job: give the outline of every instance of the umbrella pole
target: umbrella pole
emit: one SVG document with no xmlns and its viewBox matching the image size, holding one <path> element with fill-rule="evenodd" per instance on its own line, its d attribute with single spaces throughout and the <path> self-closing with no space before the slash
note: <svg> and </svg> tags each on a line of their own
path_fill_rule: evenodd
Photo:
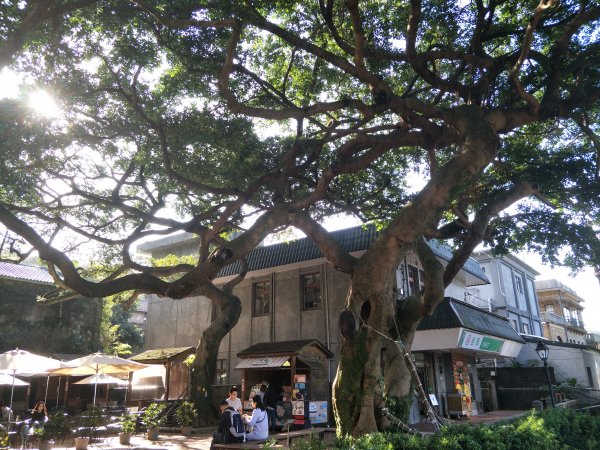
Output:
<svg viewBox="0 0 600 450">
<path fill-rule="evenodd" d="M 93 405 L 96 406 L 97 385 L 99 368 L 96 368 L 96 372 L 94 382 L 94 392 Z"/>
<path fill-rule="evenodd" d="M 13 400 L 14 386 L 15 380 L 16 370 L 13 370 L 13 376 L 11 389 L 10 406 L 9 408 L 12 412 Z"/>
<path fill-rule="evenodd" d="M 47 405 L 48 387 L 49 387 L 49 378 L 50 376 L 48 374 L 47 378 L 46 389 L 45 391 L 44 404 Z"/>
<path fill-rule="evenodd" d="M 57 391 L 56 404 L 56 408 L 58 408 L 59 407 L 60 393 L 61 377 L 58 377 Z"/>
</svg>

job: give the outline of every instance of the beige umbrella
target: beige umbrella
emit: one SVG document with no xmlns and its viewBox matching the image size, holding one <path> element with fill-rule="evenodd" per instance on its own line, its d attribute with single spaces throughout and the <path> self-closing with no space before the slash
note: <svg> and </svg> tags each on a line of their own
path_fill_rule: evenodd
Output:
<svg viewBox="0 0 600 450">
<path fill-rule="evenodd" d="M 87 377 L 72 384 L 113 384 L 121 386 L 128 386 L 128 381 L 118 378 L 102 373 L 98 374 Z"/>
<path fill-rule="evenodd" d="M 50 370 L 65 367 L 61 361 L 39 355 L 24 350 L 16 349 L 0 354 L 0 373 L 7 373 L 11 374 L 15 383 L 12 384 L 11 392 L 10 409 L 12 409 L 14 387 L 17 383 L 16 374 L 29 374 L 44 373 Z"/>
<path fill-rule="evenodd" d="M 118 357 L 101 353 L 95 353 L 66 362 L 71 367 L 54 370 L 53 374 L 78 376 L 76 375 L 89 375 L 112 374 L 122 373 L 134 371 L 142 369 L 149 366 L 144 364 Z M 96 403 L 97 383 L 94 383 L 94 406 Z"/>
</svg>

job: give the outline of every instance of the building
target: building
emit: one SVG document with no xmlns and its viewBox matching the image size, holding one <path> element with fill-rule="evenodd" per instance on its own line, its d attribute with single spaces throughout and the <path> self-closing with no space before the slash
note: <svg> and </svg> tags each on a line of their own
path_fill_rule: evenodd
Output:
<svg viewBox="0 0 600 450">
<path fill-rule="evenodd" d="M 465 301 L 480 307 L 489 308 L 489 310 L 507 318 L 515 330 L 526 335 L 543 336 L 542 329 L 542 319 L 540 315 L 534 278 L 540 274 L 529 265 L 513 255 L 506 255 L 502 257 L 494 257 L 490 251 L 474 252 L 473 257 L 481 266 L 490 280 L 489 284 L 468 288 Z"/>
<path fill-rule="evenodd" d="M 31 265 L 0 262 L 0 352 L 5 352 L 18 347 L 42 355 L 68 354 L 73 356 L 90 353 L 98 350 L 102 305 L 101 300 L 79 298 L 58 304 L 43 306 L 37 302 L 37 297 L 55 289 L 52 277 L 45 268 Z M 31 382 L 28 396 L 26 390 L 15 390 L 13 409 L 17 411 L 32 408 L 35 401 L 46 398 L 49 405 L 56 406 L 58 401 L 59 377 L 43 377 Z M 0 387 L 0 397 L 7 405 L 10 400 L 10 387 Z M 28 398 L 30 403 L 26 404 Z"/>
<path fill-rule="evenodd" d="M 348 275 L 335 270 L 311 241 L 306 239 L 256 248 L 247 257 L 249 268 L 246 278 L 233 290 L 244 306 L 238 323 L 220 345 L 215 384 L 241 384 L 245 400 L 254 385 L 267 377 L 292 390 L 299 384 L 309 398 L 325 401 L 336 370 L 339 345 L 338 316 L 343 307 L 350 280 Z M 469 259 L 446 292 L 447 297 L 440 306 L 454 318 L 450 321 L 433 320 L 421 325 L 413 343 L 418 371 L 427 389 L 438 398 L 442 413 L 460 415 L 481 412 L 481 395 L 477 380 L 476 358 L 491 355 L 499 358 L 516 356 L 524 342 L 512 328 L 508 320 L 494 313 L 468 305 L 463 301 L 467 288 L 490 283 L 487 276 L 475 259 Z M 202 332 L 211 322 L 213 316 L 211 300 L 199 297 L 174 300 L 149 296 L 145 348 L 149 350 L 157 348 L 195 346 Z M 423 286 L 423 271 L 415 253 L 407 256 L 396 271 L 396 290 L 398 303 Z M 173 254 L 182 256 L 195 253 L 196 245 L 192 235 L 179 235 L 144 244 L 139 250 L 156 258 Z M 375 227 L 352 228 L 331 233 L 348 252 L 358 255 L 368 247 L 377 234 Z M 225 268 L 214 281 L 218 284 L 225 283 L 240 272 L 239 264 L 235 263 Z M 431 242 L 430 247 L 443 264 L 453 256 L 451 250 L 443 244 Z M 417 422 L 419 413 L 416 405 L 412 413 L 412 420 Z M 443 345 L 436 341 L 435 336 L 444 338 Z M 296 383 L 295 375 L 301 376 L 304 381 Z M 263 352 L 262 357 L 256 353 L 258 348 Z"/>
<path fill-rule="evenodd" d="M 83 354 L 98 350 L 99 340 L 99 326 L 102 309 L 101 301 L 97 299 L 75 299 L 63 303 L 46 306 L 38 304 L 37 297 L 55 289 L 52 277 L 45 268 L 29 265 L 0 262 L 0 321 L 2 328 L 0 335 L 0 351 L 4 352 L 19 347 L 41 354 L 60 353 Z"/>
<path fill-rule="evenodd" d="M 587 343 L 586 331 L 581 316 L 583 309 L 582 304 L 584 300 L 573 290 L 557 280 L 551 279 L 549 280 L 539 280 L 535 282 L 539 305 L 544 323 L 544 337 L 548 340 L 582 345 Z"/>
</svg>

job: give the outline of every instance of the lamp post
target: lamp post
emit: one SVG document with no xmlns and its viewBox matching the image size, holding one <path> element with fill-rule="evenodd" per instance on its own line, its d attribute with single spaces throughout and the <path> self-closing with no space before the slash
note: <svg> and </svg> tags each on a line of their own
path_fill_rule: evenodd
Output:
<svg viewBox="0 0 600 450">
<path fill-rule="evenodd" d="M 550 375 L 547 363 L 549 352 L 548 347 L 540 340 L 537 345 L 535 350 L 539 357 L 543 362 L 546 372 L 548 386 L 549 388 L 552 407 L 555 408 L 555 402 Z"/>
</svg>

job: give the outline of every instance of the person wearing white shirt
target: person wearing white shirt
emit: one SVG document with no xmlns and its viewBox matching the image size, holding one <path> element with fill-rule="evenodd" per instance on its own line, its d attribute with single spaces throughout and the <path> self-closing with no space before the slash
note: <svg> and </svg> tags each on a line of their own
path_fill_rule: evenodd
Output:
<svg viewBox="0 0 600 450">
<path fill-rule="evenodd" d="M 265 408 L 259 395 L 255 395 L 252 400 L 253 411 L 251 416 L 245 414 L 243 418 L 248 427 L 252 427 L 252 431 L 246 434 L 246 441 L 264 440 L 268 438 L 269 426 L 268 416 Z"/>
<path fill-rule="evenodd" d="M 235 386 L 229 389 L 229 397 L 225 399 L 229 405 L 231 407 L 235 410 L 242 414 L 243 410 L 241 401 L 238 397 L 238 390 Z"/>
</svg>

